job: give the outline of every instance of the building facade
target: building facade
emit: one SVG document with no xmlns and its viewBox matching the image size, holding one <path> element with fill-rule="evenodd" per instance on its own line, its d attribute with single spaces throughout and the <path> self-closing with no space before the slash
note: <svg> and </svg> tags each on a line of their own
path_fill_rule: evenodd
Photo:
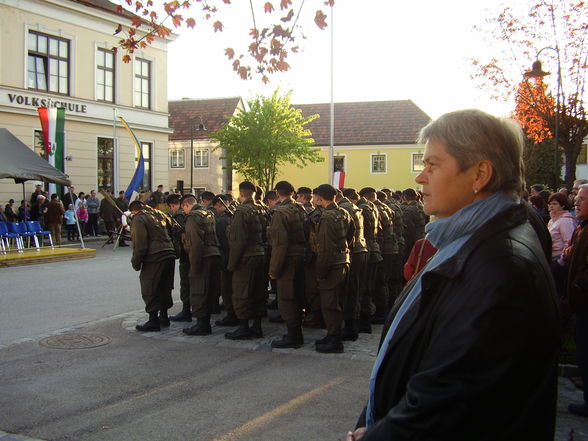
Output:
<svg viewBox="0 0 588 441">
<path fill-rule="evenodd" d="M 114 4 L 106 0 L 0 0 L 0 125 L 6 128 L 32 149 L 43 155 L 41 126 L 36 107 L 43 106 L 65 107 L 64 172 L 69 175 L 76 191 L 107 189 L 114 192 L 127 189 L 136 167 L 138 154 L 131 137 L 117 119 L 121 115 L 133 130 L 142 145 L 146 171 L 141 189 L 147 190 L 168 182 L 168 144 L 167 45 L 175 36 L 164 39 L 156 38 L 152 45 L 136 51 L 129 63 L 122 62 L 123 51 L 112 50 L 121 38 L 113 33 L 122 24 L 123 32 L 130 27 L 129 14 L 119 15 Z M 10 198 L 19 199 L 23 187 L 3 179 L 0 183 L 0 203 Z M 26 182 L 27 190 L 33 190 L 35 182 Z"/>
<path fill-rule="evenodd" d="M 185 99 L 169 102 L 170 128 L 174 131 L 169 136 L 169 188 L 179 190 L 183 187 L 184 193 L 190 193 L 197 194 L 205 190 L 217 193 L 231 191 L 234 187 L 234 175 L 226 168 L 227 162 L 220 158 L 225 157 L 222 150 L 217 148 L 217 143 L 210 140 L 210 135 L 218 130 L 227 123 L 229 118 L 244 108 L 243 100 L 238 96 L 228 98 L 204 99 Z"/>
<path fill-rule="evenodd" d="M 399 190 L 418 187 L 414 180 L 423 167 L 422 161 L 424 146 L 416 143 L 419 131 L 432 119 L 410 100 L 394 101 L 334 103 L 334 159 L 333 170 L 329 170 L 330 138 L 330 104 L 316 104 L 294 105 L 302 110 L 304 116 L 316 114 L 321 116 L 307 125 L 324 160 L 320 163 L 308 164 L 301 169 L 298 164 L 288 165 L 281 168 L 277 180 L 286 179 L 296 187 L 305 186 L 313 188 L 325 182 L 332 182 L 334 171 L 345 171 L 344 186 L 359 189 L 366 186 Z"/>
</svg>

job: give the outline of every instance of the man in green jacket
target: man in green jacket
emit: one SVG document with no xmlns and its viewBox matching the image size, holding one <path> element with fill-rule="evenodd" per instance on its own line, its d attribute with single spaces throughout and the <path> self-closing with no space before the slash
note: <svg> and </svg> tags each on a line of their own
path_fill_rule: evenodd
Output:
<svg viewBox="0 0 588 441">
<path fill-rule="evenodd" d="M 196 197 L 192 195 L 184 195 L 181 200 L 181 207 L 186 215 L 185 228 L 182 238 L 183 246 L 189 258 L 190 264 L 189 278 L 190 282 L 190 303 L 193 317 L 197 319 L 196 324 L 183 330 L 184 334 L 201 336 L 211 334 L 210 318 L 216 298 L 215 294 L 220 283 L 220 258 L 219 243 L 216 235 L 214 214 L 202 205 L 197 203 Z"/>
<path fill-rule="evenodd" d="M 344 351 L 342 340 L 343 307 L 345 303 L 344 294 L 344 287 L 350 261 L 348 243 L 352 242 L 354 234 L 353 222 L 347 211 L 339 207 L 335 202 L 336 189 L 328 184 L 322 184 L 316 190 L 316 204 L 324 208 L 319 221 L 317 231 L 317 240 L 316 273 L 320 290 L 321 307 L 327 330 L 327 335 L 315 343 L 317 352 L 330 353 L 340 353 Z"/>
<path fill-rule="evenodd" d="M 279 201 L 274 207 L 268 234 L 270 238 L 272 251 L 269 266 L 269 279 L 277 280 L 278 300 L 278 310 L 287 327 L 287 334 L 280 339 L 272 342 L 272 348 L 298 348 L 303 344 L 302 325 L 302 316 L 304 284 L 304 258 L 308 241 L 305 232 L 305 226 L 307 222 L 304 207 L 293 200 L 294 188 L 288 181 L 279 181 L 275 187 Z"/>
<path fill-rule="evenodd" d="M 233 293 L 233 307 L 236 315 L 239 320 L 239 327 L 233 331 L 225 334 L 226 339 L 241 340 L 262 337 L 261 320 L 266 314 L 267 286 L 263 283 L 267 277 L 264 273 L 264 242 L 263 238 L 266 222 L 264 208 L 254 201 L 255 187 L 251 182 L 246 181 L 239 184 L 239 205 L 237 205 L 232 219 L 229 234 L 229 244 L 230 248 L 227 269 L 233 273 L 232 281 Z M 249 320 L 253 320 L 252 327 L 249 326 Z"/>
<path fill-rule="evenodd" d="M 128 206 L 133 216 L 131 229 L 133 249 L 133 254 L 131 260 L 132 267 L 140 273 L 141 294 L 146 306 L 145 310 L 149 315 L 149 319 L 146 323 L 137 325 L 135 329 L 145 332 L 160 331 L 160 326 L 169 326 L 168 310 L 173 304 L 171 293 L 173 286 L 176 254 L 171 237 L 172 231 L 172 219 L 161 211 L 152 208 L 139 201 L 134 201 Z"/>
</svg>

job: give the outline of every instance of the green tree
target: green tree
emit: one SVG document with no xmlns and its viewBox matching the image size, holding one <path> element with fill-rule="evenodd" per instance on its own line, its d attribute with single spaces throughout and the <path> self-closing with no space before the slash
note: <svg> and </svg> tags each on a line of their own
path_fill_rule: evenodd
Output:
<svg viewBox="0 0 588 441">
<path fill-rule="evenodd" d="M 533 140 L 526 138 L 523 154 L 523 159 L 525 167 L 525 179 L 527 188 L 535 184 L 541 184 L 551 188 L 553 181 L 553 171 L 555 166 L 554 149 L 554 144 L 552 139 L 537 143 Z M 559 155 L 559 164 L 561 164 L 561 149 Z M 557 191 L 556 187 L 553 191 Z"/>
<path fill-rule="evenodd" d="M 273 187 L 280 166 L 287 163 L 294 163 L 301 168 L 308 163 L 324 161 L 318 150 L 312 147 L 314 141 L 309 130 L 303 127 L 320 116 L 318 115 L 303 117 L 300 109 L 293 108 L 290 103 L 291 92 L 281 96 L 277 89 L 271 97 L 257 97 L 248 102 L 248 110 L 242 111 L 231 117 L 228 124 L 210 137 L 220 142 L 217 148 L 223 148 L 227 153 L 222 159 L 228 159 L 231 169 L 252 181 L 267 191 Z"/>
</svg>

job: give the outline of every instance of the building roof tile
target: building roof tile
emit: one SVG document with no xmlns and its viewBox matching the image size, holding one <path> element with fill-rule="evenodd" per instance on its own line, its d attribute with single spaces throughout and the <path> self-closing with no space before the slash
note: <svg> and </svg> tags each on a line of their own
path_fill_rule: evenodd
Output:
<svg viewBox="0 0 588 441">
<path fill-rule="evenodd" d="M 186 99 L 168 102 L 168 110 L 170 114 L 169 127 L 174 131 L 169 137 L 170 140 L 186 140 L 191 138 L 191 125 L 194 124 L 194 139 L 205 139 L 209 138 L 211 133 L 218 131 L 221 127 L 227 123 L 227 118 L 233 115 L 238 107 L 242 107 L 242 99 L 239 97 L 231 97 L 227 98 L 205 99 Z M 196 130 L 201 123 L 200 117 L 206 129 L 205 131 Z"/>
<path fill-rule="evenodd" d="M 334 145 L 370 145 L 411 144 L 415 143 L 420 129 L 432 120 L 429 116 L 410 100 L 395 101 L 349 102 L 334 104 L 335 121 L 334 128 Z M 293 105 L 301 110 L 304 117 L 318 113 L 321 117 L 306 125 L 312 132 L 316 146 L 325 146 L 330 144 L 330 104 L 325 102 L 320 104 L 313 104 Z"/>
</svg>

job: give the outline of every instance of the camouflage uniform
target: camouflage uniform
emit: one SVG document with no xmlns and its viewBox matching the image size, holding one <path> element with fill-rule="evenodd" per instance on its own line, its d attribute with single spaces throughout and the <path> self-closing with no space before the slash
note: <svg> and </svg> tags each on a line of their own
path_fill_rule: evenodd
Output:
<svg viewBox="0 0 588 441">
<path fill-rule="evenodd" d="M 374 311 L 373 299 L 375 287 L 375 281 L 377 266 L 383 259 L 378 241 L 379 219 L 379 214 L 377 209 L 374 204 L 363 197 L 361 197 L 356 204 L 362 211 L 364 223 L 364 235 L 369 253 L 367 270 L 360 295 L 360 330 L 367 332 L 371 332 L 369 325 L 369 320 Z"/>
<path fill-rule="evenodd" d="M 304 288 L 304 259 L 307 243 L 305 233 L 306 213 L 302 205 L 294 201 L 292 197 L 288 197 L 274 207 L 270 225 L 268 229 L 268 235 L 271 239 L 271 259 L 269 263 L 269 274 L 277 278 L 278 300 L 278 311 L 289 329 L 300 328 L 302 323 L 302 316 L 303 300 L 302 295 Z"/>
<path fill-rule="evenodd" d="M 214 212 L 216 227 L 216 232 L 219 243 L 220 256 L 220 270 L 221 274 L 220 285 L 220 292 L 227 315 L 234 316 L 234 312 L 232 304 L 232 273 L 227 270 L 229 251 L 229 247 L 228 232 L 230 228 L 230 216 L 225 212 L 220 213 L 215 210 Z"/>
<path fill-rule="evenodd" d="M 181 231 L 177 230 L 175 234 L 177 235 L 176 242 L 180 244 L 179 264 L 180 286 L 180 299 L 182 302 L 183 308 L 190 309 L 190 288 L 189 277 L 190 265 L 189 258 L 183 246 L 181 235 Z M 184 230 L 185 226 L 186 215 L 180 207 L 172 216 L 181 228 Z"/>
<path fill-rule="evenodd" d="M 354 231 L 353 222 L 350 215 L 343 209 L 339 208 L 337 204 L 334 202 L 324 209 L 317 227 L 317 243 L 318 247 L 316 259 L 316 272 L 320 294 L 321 308 L 327 329 L 327 335 L 341 336 L 342 331 L 344 296 L 344 286 L 350 262 L 348 243 L 353 241 Z"/>
<path fill-rule="evenodd" d="M 427 218 L 421 205 L 415 201 L 411 201 L 401 205 L 403 213 L 404 227 L 404 233 L 405 245 L 403 257 L 403 263 L 406 261 L 413 247 L 415 242 L 425 236 L 425 232 L 424 230 Z"/>
<path fill-rule="evenodd" d="M 398 297 L 404 285 L 403 270 L 403 255 L 405 247 L 404 232 L 404 223 L 402 209 L 400 203 L 393 199 L 389 199 L 385 202 L 393 212 L 394 216 L 393 221 L 393 233 L 398 244 L 398 255 L 392 257 L 391 262 L 389 285 L 389 298 L 392 305 Z"/>
<path fill-rule="evenodd" d="M 200 204 L 196 204 L 186 216 L 185 229 L 183 236 L 183 245 L 190 260 L 190 270 L 189 274 L 190 284 L 190 302 L 193 316 L 199 319 L 209 319 L 213 309 L 215 296 L 220 280 L 219 266 L 220 258 L 219 244 L 216 234 L 214 215 Z"/>
<path fill-rule="evenodd" d="M 379 263 L 377 268 L 374 295 L 373 299 L 376 309 L 375 316 L 373 322 L 379 323 L 383 323 L 389 309 L 392 304 L 389 291 L 389 285 L 395 263 L 399 263 L 399 246 L 397 238 L 394 233 L 394 212 L 384 203 L 376 199 L 374 203 L 379 212 L 380 226 L 379 242 L 382 255 L 383 261 Z"/>
<path fill-rule="evenodd" d="M 308 217 L 309 236 L 304 268 L 305 276 L 304 301 L 304 305 L 306 313 L 305 325 L 320 327 L 323 325 L 320 297 L 315 269 L 317 249 L 318 250 L 316 230 L 323 210 L 322 207 L 314 207 L 309 201 L 303 205 Z"/>
<path fill-rule="evenodd" d="M 266 277 L 264 273 L 264 249 L 263 232 L 265 228 L 265 215 L 262 207 L 250 198 L 237 205 L 232 219 L 229 234 L 229 242 L 230 248 L 227 269 L 232 272 L 233 305 L 236 316 L 241 320 L 260 319 L 266 315 L 265 304 L 267 296 L 267 286 L 262 284 Z"/>
<path fill-rule="evenodd" d="M 165 311 L 173 305 L 171 293 L 173 286 L 176 254 L 171 237 L 172 231 L 172 219 L 161 211 L 146 206 L 133 216 L 131 232 L 132 236 L 133 252 L 131 260 L 132 266 L 136 271 L 140 271 L 141 294 L 146 306 L 146 313 L 155 313 L 159 311 Z"/>
<path fill-rule="evenodd" d="M 353 241 L 349 244 L 350 252 L 350 268 L 345 287 L 345 301 L 344 310 L 345 328 L 353 334 L 357 334 L 357 321 L 359 318 L 360 304 L 359 302 L 362 283 L 365 283 L 365 273 L 367 269 L 367 265 L 369 253 L 364 235 L 362 210 L 346 198 L 342 198 L 339 202 L 338 205 L 349 213 L 353 223 L 354 231 Z"/>
</svg>

